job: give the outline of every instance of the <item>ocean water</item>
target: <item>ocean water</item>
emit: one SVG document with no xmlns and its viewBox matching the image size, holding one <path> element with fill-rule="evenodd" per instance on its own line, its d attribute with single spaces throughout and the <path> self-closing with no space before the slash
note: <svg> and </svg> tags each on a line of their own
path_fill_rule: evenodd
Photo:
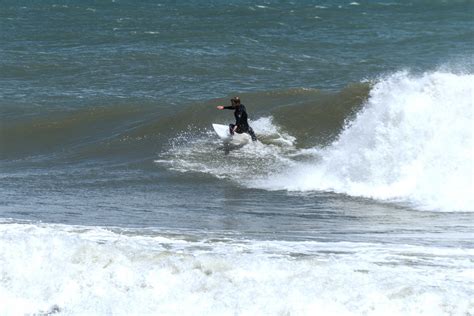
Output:
<svg viewBox="0 0 474 316">
<path fill-rule="evenodd" d="M 474 315 L 474 55 L 474 1 L 205 1 L 0 1 L 0 315 Z M 231 124 L 233 113 L 214 109 L 239 94 L 259 140 L 241 147 L 224 146 L 212 130 L 211 123 Z"/>
</svg>

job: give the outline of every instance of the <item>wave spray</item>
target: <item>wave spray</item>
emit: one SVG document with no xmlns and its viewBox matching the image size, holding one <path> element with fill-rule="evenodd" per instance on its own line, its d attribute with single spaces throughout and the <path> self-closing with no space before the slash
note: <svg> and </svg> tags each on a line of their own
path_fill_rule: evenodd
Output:
<svg viewBox="0 0 474 316">
<path fill-rule="evenodd" d="M 352 121 L 348 122 L 336 141 L 326 148 L 316 150 L 320 159 L 313 163 L 302 163 L 279 175 L 273 175 L 266 179 L 257 181 L 257 186 L 269 189 L 282 189 L 298 191 L 324 190 L 378 199 L 406 202 L 420 209 L 447 211 L 474 211 L 473 162 L 474 153 L 473 146 L 473 76 L 439 72 L 427 73 L 420 76 L 413 76 L 406 72 L 399 72 L 375 84 L 364 107 Z"/>
</svg>

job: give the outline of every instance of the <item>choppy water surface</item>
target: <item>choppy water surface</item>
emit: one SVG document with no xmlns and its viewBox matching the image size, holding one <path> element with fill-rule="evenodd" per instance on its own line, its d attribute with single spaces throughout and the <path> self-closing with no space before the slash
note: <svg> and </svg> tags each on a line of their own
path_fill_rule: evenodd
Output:
<svg viewBox="0 0 474 316">
<path fill-rule="evenodd" d="M 116 0 L 110 2 L 0 1 L 0 308 L 0 314 L 22 314 L 297 315 L 474 315 L 473 184 L 473 2 L 417 1 L 303 1 L 283 3 L 275 1 L 146 2 L 137 3 Z M 237 148 L 222 145 L 211 128 L 211 123 L 231 123 L 232 112 L 215 110 L 216 105 L 227 104 L 233 95 L 241 95 L 259 141 Z"/>
</svg>

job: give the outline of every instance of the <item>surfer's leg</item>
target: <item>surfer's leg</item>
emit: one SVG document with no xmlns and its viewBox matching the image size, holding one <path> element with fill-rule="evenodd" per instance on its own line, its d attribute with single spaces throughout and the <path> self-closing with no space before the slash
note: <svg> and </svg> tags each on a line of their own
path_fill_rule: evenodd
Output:
<svg viewBox="0 0 474 316">
<path fill-rule="evenodd" d="M 234 129 L 235 125 L 233 124 L 229 124 L 229 131 L 231 135 L 234 135 Z"/>
<path fill-rule="evenodd" d="M 252 128 L 249 125 L 249 129 L 248 127 L 247 133 L 251 136 L 252 140 L 253 141 L 257 141 L 257 138 Z"/>
</svg>

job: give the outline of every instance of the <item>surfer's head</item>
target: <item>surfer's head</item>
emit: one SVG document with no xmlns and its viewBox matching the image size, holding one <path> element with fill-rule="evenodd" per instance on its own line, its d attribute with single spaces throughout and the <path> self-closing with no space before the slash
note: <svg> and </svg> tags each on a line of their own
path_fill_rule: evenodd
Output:
<svg viewBox="0 0 474 316">
<path fill-rule="evenodd" d="M 235 96 L 235 97 L 231 99 L 231 103 L 234 105 L 240 105 L 240 98 L 237 96 Z"/>
</svg>

